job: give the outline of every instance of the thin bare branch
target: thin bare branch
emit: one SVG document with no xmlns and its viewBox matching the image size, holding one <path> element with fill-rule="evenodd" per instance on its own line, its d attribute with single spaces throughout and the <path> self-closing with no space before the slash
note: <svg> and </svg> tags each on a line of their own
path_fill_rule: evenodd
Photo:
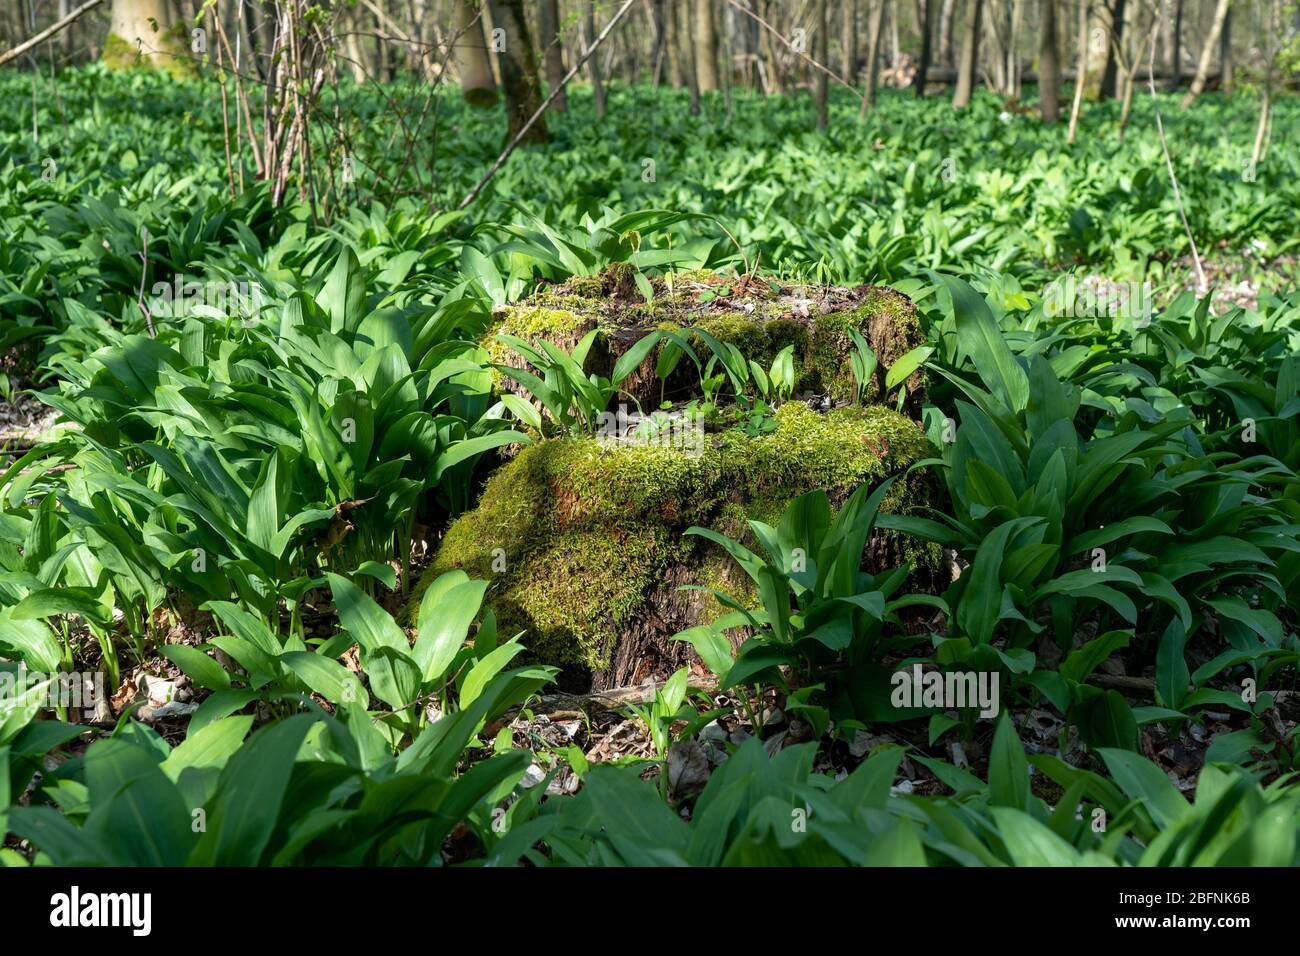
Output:
<svg viewBox="0 0 1300 956">
<path fill-rule="evenodd" d="M 61 31 L 85 13 L 101 4 L 104 0 L 88 0 L 84 4 L 30 39 L 5 52 L 0 55 L 0 66 L 20 56 Z"/>
<path fill-rule="evenodd" d="M 464 209 L 472 202 L 513 152 L 529 130 L 579 71 L 625 14 L 638 0 L 626 0 L 623 6 L 619 9 L 592 43 L 576 61 L 561 83 L 552 90 L 547 98 L 520 129 L 473 189 L 466 195 L 457 208 Z"/>
</svg>

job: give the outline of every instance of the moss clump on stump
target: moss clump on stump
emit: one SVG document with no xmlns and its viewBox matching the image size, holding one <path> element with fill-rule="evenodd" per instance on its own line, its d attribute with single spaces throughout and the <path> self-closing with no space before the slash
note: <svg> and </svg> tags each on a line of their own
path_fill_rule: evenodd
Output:
<svg viewBox="0 0 1300 956">
<path fill-rule="evenodd" d="M 797 392 L 816 391 L 838 401 L 852 399 L 854 387 L 850 358 L 854 348 L 848 329 L 858 329 L 879 358 L 869 400 L 892 404 L 897 393 L 885 394 L 886 371 L 903 355 L 925 342 L 912 302 L 892 288 L 865 285 L 852 288 L 800 287 L 755 280 L 734 279 L 703 271 L 651 279 L 654 296 L 647 303 L 625 264 L 616 264 L 595 276 L 574 277 L 561 285 L 546 288 L 522 303 L 497 309 L 484 342 L 495 361 L 518 365 L 523 361 L 495 337 L 502 332 L 534 343 L 543 338 L 568 350 L 593 328 L 600 331 L 585 370 L 606 375 L 620 355 L 650 330 L 700 328 L 721 341 L 736 345 L 745 357 L 768 369 L 774 356 L 788 345 L 794 346 Z M 659 404 L 661 384 L 655 374 L 657 349 L 622 386 L 646 409 Z M 679 399 L 697 387 L 697 370 L 684 359 L 665 385 L 664 397 Z M 919 370 L 907 379 L 908 408 L 917 415 L 925 388 L 924 373 Z M 704 362 L 711 353 L 697 336 L 693 344 Z"/>
<path fill-rule="evenodd" d="M 490 582 L 487 602 L 495 609 L 502 633 L 526 632 L 525 642 L 537 658 L 564 667 L 572 683 L 606 687 L 632 683 L 685 662 L 690 648 L 669 638 L 678 631 L 716 617 L 724 610 L 708 592 L 678 589 L 682 584 L 705 584 L 753 600 L 753 586 L 720 547 L 683 532 L 692 525 L 706 526 L 742 540 L 749 538 L 746 517 L 774 521 L 794 497 L 820 487 L 838 504 L 858 487 L 901 472 L 930 451 L 918 425 L 884 407 L 844 408 L 821 414 L 796 401 L 780 408 L 774 432 L 753 439 L 735 430 L 716 435 L 699 456 L 671 448 L 646 445 L 606 446 L 593 439 L 563 438 L 528 446 L 489 480 L 478 506 L 452 524 L 408 607 L 415 608 L 424 587 L 439 574 L 457 567 Z M 867 565 L 893 566 L 906 557 L 903 539 L 882 532 L 867 547 Z M 928 494 L 925 480 L 916 476 L 897 482 L 886 501 L 886 510 L 905 510 Z M 911 555 L 930 568 L 937 567 L 938 555 L 922 550 Z"/>
</svg>

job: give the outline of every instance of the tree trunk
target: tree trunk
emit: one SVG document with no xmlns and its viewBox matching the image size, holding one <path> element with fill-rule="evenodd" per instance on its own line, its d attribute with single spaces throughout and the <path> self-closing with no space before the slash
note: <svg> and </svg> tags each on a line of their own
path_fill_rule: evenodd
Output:
<svg viewBox="0 0 1300 956">
<path fill-rule="evenodd" d="M 789 93 L 791 86 L 791 78 L 793 71 L 785 71 L 778 56 L 776 41 L 768 30 L 762 30 L 762 41 L 765 47 L 769 73 L 773 92 Z M 770 23 L 771 19 L 771 13 L 765 0 L 761 16 Z"/>
<path fill-rule="evenodd" d="M 1060 68 L 1057 29 L 1057 0 L 1041 0 L 1041 39 L 1038 76 L 1040 113 L 1043 123 L 1056 123 L 1059 118 L 1059 98 Z"/>
<path fill-rule="evenodd" d="M 1261 94 L 1261 106 L 1256 135 L 1252 151 L 1251 165 L 1252 181 L 1258 164 L 1263 161 L 1266 154 L 1271 126 L 1273 90 L 1277 57 L 1283 40 L 1281 0 L 1270 0 L 1269 21 L 1266 32 L 1270 39 L 1265 46 L 1267 60 L 1265 77 Z"/>
<path fill-rule="evenodd" d="M 1022 0 L 1013 0 L 1006 59 L 1007 93 L 1018 102 L 1021 98 L 1020 77 L 1020 65 L 1018 55 L 1018 41 L 1020 24 L 1022 17 Z"/>
<path fill-rule="evenodd" d="M 717 57 L 717 43 L 712 0 L 694 0 L 694 43 L 697 84 L 700 92 L 716 91 L 719 87 Z"/>
<path fill-rule="evenodd" d="M 453 62 L 460 81 L 462 98 L 470 105 L 479 108 L 489 108 L 495 105 L 499 98 L 487 51 L 481 19 L 477 5 L 473 0 L 452 0 L 453 28 L 456 36 L 452 52 Z"/>
<path fill-rule="evenodd" d="M 77 24 L 74 23 L 65 28 L 60 38 L 60 42 L 62 47 L 62 53 L 65 60 L 70 59 L 73 47 L 73 30 Z M 61 21 L 71 10 L 71 5 L 70 0 L 59 0 L 57 16 Z"/>
<path fill-rule="evenodd" d="M 1087 37 L 1087 54 L 1084 64 L 1084 96 L 1090 100 L 1100 99 L 1104 78 L 1105 65 L 1108 58 L 1110 29 L 1107 9 L 1103 2 L 1096 5 L 1097 17 L 1089 19 L 1091 24 Z"/>
<path fill-rule="evenodd" d="M 1256 167 L 1263 158 L 1266 142 L 1266 133 L 1271 121 L 1272 92 L 1270 87 L 1266 85 L 1261 93 L 1261 106 L 1256 135 L 1252 152 L 1251 164 L 1252 168 Z"/>
<path fill-rule="evenodd" d="M 1124 29 L 1127 0 L 1113 0 L 1113 6 L 1103 0 L 1101 6 L 1103 23 L 1107 31 L 1107 47 L 1105 65 L 1099 97 L 1112 99 L 1117 97 L 1119 64 L 1117 58 L 1117 52 L 1124 40 Z"/>
<path fill-rule="evenodd" d="M 1084 89 L 1086 83 L 1089 52 L 1088 17 L 1088 0 L 1078 0 L 1077 63 L 1075 85 L 1067 138 L 1067 143 L 1072 145 L 1074 142 Z"/>
<path fill-rule="evenodd" d="M 506 102 L 507 122 L 506 143 L 511 142 L 542 104 L 541 86 L 536 55 L 527 20 L 523 0 L 491 0 L 491 10 L 494 26 L 505 30 L 504 48 L 498 53 Z M 547 142 L 549 137 L 544 115 L 536 120 L 523 137 L 522 144 Z"/>
<path fill-rule="evenodd" d="M 103 48 L 102 60 L 109 68 L 120 69 L 143 66 L 166 70 L 174 74 L 185 75 L 193 70 L 193 62 L 189 56 L 189 46 L 183 23 L 178 23 L 168 0 L 113 0 L 109 32 Z"/>
<path fill-rule="evenodd" d="M 935 23 L 938 14 L 939 0 L 924 0 L 921 21 L 919 25 L 921 30 L 921 44 L 920 55 L 917 72 L 914 78 L 913 85 L 916 96 L 920 97 L 924 95 L 932 56 L 932 39 Z"/>
<path fill-rule="evenodd" d="M 658 88 L 663 80 L 665 61 L 667 54 L 667 29 L 664 0 L 653 0 L 650 10 L 650 14 L 654 30 L 654 38 L 651 59 L 651 79 L 654 87 Z"/>
<path fill-rule="evenodd" d="M 262 60 L 261 51 L 266 48 L 264 32 L 266 24 L 264 16 L 259 19 L 254 3 L 246 3 L 244 8 L 245 32 L 248 38 L 248 49 L 249 53 L 247 61 L 253 65 L 255 75 L 259 81 L 265 81 L 267 69 Z"/>
<path fill-rule="evenodd" d="M 560 17 L 558 0 L 541 0 L 539 12 L 539 39 L 543 52 L 547 85 L 550 91 L 561 90 L 548 109 L 555 112 L 567 112 L 567 96 L 563 86 L 563 81 L 566 71 L 564 65 L 559 30 Z"/>
<path fill-rule="evenodd" d="M 730 14 L 733 10 L 729 7 L 724 11 L 719 40 L 721 50 L 720 63 L 720 81 L 724 99 L 726 114 L 731 117 L 733 110 L 732 90 L 734 57 L 731 42 Z"/>
<path fill-rule="evenodd" d="M 673 2 L 668 4 L 666 11 L 667 43 L 671 71 L 671 82 L 674 87 L 680 89 L 690 85 L 687 74 L 689 67 L 689 57 L 683 48 L 682 31 L 679 20 L 680 3 Z"/>
<path fill-rule="evenodd" d="M 889 9 L 889 19 L 891 42 L 891 56 L 890 65 L 891 69 L 897 68 L 901 60 L 901 47 L 899 34 L 897 6 Z"/>
<path fill-rule="evenodd" d="M 360 29 L 358 21 L 359 13 L 354 10 L 348 17 L 345 26 L 346 32 L 345 45 L 348 63 L 354 82 L 358 84 L 364 83 L 366 79 L 366 67 L 361 45 Z"/>
<path fill-rule="evenodd" d="M 1231 92 L 1233 85 L 1233 70 L 1231 30 L 1232 26 L 1232 11 L 1230 6 L 1225 15 L 1221 35 L 1220 52 L 1221 76 L 1220 89 L 1225 93 Z"/>
<path fill-rule="evenodd" d="M 1176 89 L 1181 85 L 1182 77 L 1182 29 L 1184 5 L 1184 0 L 1175 0 L 1175 13 L 1172 30 L 1171 51 L 1171 59 L 1169 71 L 1171 75 L 1172 89 Z"/>
<path fill-rule="evenodd" d="M 843 61 L 842 67 L 845 81 L 851 85 L 855 83 L 858 71 L 857 24 L 858 5 L 857 0 L 843 0 L 843 20 L 841 40 L 842 57 Z"/>
<path fill-rule="evenodd" d="M 868 30 L 865 92 L 860 117 L 864 117 L 875 104 L 877 92 L 883 21 L 887 0 L 876 0 L 871 10 Z"/>
<path fill-rule="evenodd" d="M 1202 91 L 1207 81 L 1212 53 L 1221 33 L 1228 11 L 1230 0 L 1217 0 L 1210 32 L 1205 39 L 1198 62 L 1198 67 L 1190 88 L 1180 104 L 1183 109 L 1187 109 Z"/>
<path fill-rule="evenodd" d="M 607 108 L 606 95 L 602 80 L 599 56 L 591 55 L 587 61 L 592 84 L 597 116 L 604 116 Z M 595 0 L 589 0 L 587 7 L 586 20 L 586 35 L 584 43 L 586 49 L 590 50 L 595 41 L 597 34 L 595 16 Z"/>
<path fill-rule="evenodd" d="M 374 54 L 372 60 L 374 67 L 372 75 L 386 83 L 393 80 L 392 44 L 381 36 L 376 36 L 374 40 Z M 382 33 L 382 26 L 375 32 Z"/>
<path fill-rule="evenodd" d="M 687 29 L 684 41 L 687 57 L 687 76 L 690 92 L 690 101 L 689 114 L 695 116 L 700 115 L 701 110 L 698 53 L 698 44 L 691 35 L 691 31 Z M 688 24 L 692 13 L 688 10 Z"/>
<path fill-rule="evenodd" d="M 815 31 L 813 57 L 816 63 L 823 66 L 827 64 L 828 43 L 827 38 L 828 28 L 826 0 L 815 0 L 814 15 L 814 27 Z M 828 127 L 828 78 L 825 70 L 814 70 L 814 96 L 817 115 L 817 130 L 825 131 Z"/>
<path fill-rule="evenodd" d="M 960 110 L 969 105 L 975 85 L 979 39 L 983 10 L 983 0 L 967 0 L 969 15 L 960 50 L 956 81 L 952 105 L 955 110 Z"/>
<path fill-rule="evenodd" d="M 943 0 L 940 16 L 939 27 L 939 62 L 946 66 L 955 68 L 956 62 L 954 51 L 953 24 L 957 7 L 957 0 Z"/>
</svg>

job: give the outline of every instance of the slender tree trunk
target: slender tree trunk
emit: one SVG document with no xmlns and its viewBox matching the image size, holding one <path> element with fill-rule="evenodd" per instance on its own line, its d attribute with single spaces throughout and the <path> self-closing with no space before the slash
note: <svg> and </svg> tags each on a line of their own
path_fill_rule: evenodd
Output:
<svg viewBox="0 0 1300 956">
<path fill-rule="evenodd" d="M 781 60 L 778 56 L 776 41 L 768 30 L 762 30 L 762 40 L 765 46 L 766 56 L 773 92 L 779 91 L 788 95 L 791 91 L 791 78 L 794 71 L 787 71 L 783 69 Z M 772 22 L 767 0 L 764 0 L 763 9 L 761 15 L 768 23 Z"/>
<path fill-rule="evenodd" d="M 1104 3 L 1096 2 L 1093 7 L 1096 11 L 1096 16 L 1090 18 L 1090 26 L 1087 41 L 1087 56 L 1085 62 L 1085 97 L 1090 100 L 1099 100 L 1101 96 L 1106 62 L 1109 55 L 1109 39 L 1110 35 L 1109 12 Z"/>
<path fill-rule="evenodd" d="M 604 117 L 607 108 L 606 94 L 602 80 L 601 69 L 598 56 L 592 54 L 587 61 L 590 76 L 592 84 L 597 116 Z M 585 19 L 586 27 L 585 47 L 589 50 L 594 43 L 597 35 L 595 15 L 595 0 L 589 0 Z"/>
<path fill-rule="evenodd" d="M 1251 166 L 1252 171 L 1262 162 L 1266 154 L 1271 126 L 1273 90 L 1276 62 L 1282 40 L 1282 17 L 1281 0 L 1270 0 L 1269 21 L 1267 31 L 1269 37 L 1265 45 L 1267 64 L 1261 96 L 1261 106 L 1255 139 L 1252 151 Z"/>
<path fill-rule="evenodd" d="M 489 108 L 495 105 L 499 97 L 492 72 L 477 6 L 472 0 L 452 0 L 453 30 L 458 36 L 453 47 L 452 56 L 460 81 L 462 98 L 473 107 Z"/>
<path fill-rule="evenodd" d="M 731 42 L 732 31 L 730 14 L 734 11 L 728 6 L 724 11 L 719 40 L 721 50 L 720 63 L 720 80 L 724 98 L 725 109 L 728 116 L 732 116 L 733 108 L 732 89 L 734 60 Z"/>
<path fill-rule="evenodd" d="M 1018 54 L 1018 39 L 1023 12 L 1022 5 L 1022 0 L 1013 0 L 1007 52 L 1006 67 L 1008 86 L 1008 94 L 1018 102 L 1021 98 L 1020 75 L 1020 64 Z"/>
<path fill-rule="evenodd" d="M 683 37 L 683 41 L 687 63 L 687 76 L 690 92 L 690 103 L 689 114 L 697 117 L 701 112 L 700 85 L 699 86 L 697 56 L 698 46 L 688 29 Z M 687 11 L 687 16 L 688 27 L 691 19 L 691 11 Z"/>
<path fill-rule="evenodd" d="M 954 110 L 960 110 L 968 106 L 971 100 L 975 83 L 978 58 L 979 37 L 983 16 L 983 0 L 967 0 L 968 16 L 960 50 L 955 89 L 952 103 Z"/>
<path fill-rule="evenodd" d="M 1057 28 L 1057 0 L 1041 0 L 1040 6 L 1041 16 L 1041 41 L 1039 59 L 1039 101 L 1041 118 L 1044 123 L 1056 123 L 1059 119 L 1059 101 L 1060 67 Z"/>
<path fill-rule="evenodd" d="M 901 60 L 901 49 L 899 33 L 897 5 L 889 9 L 889 21 L 891 41 L 891 56 L 890 65 L 891 69 L 897 69 Z"/>
<path fill-rule="evenodd" d="M 559 32 L 560 17 L 558 0 L 541 0 L 539 11 L 539 40 L 543 50 L 547 85 L 550 90 L 560 89 L 559 93 L 548 109 L 555 112 L 567 112 L 567 96 L 563 86 L 563 81 L 566 71 L 564 65 Z"/>
<path fill-rule="evenodd" d="M 924 95 L 932 56 L 932 39 L 938 14 L 939 0 L 923 0 L 923 7 L 920 25 L 921 33 L 921 45 L 918 69 L 912 85 L 918 98 Z"/>
<path fill-rule="evenodd" d="M 1199 57 L 1197 70 L 1190 87 L 1180 104 L 1183 109 L 1189 108 L 1194 100 L 1203 90 L 1208 77 L 1210 61 L 1228 12 L 1230 0 L 1217 0 L 1210 32 L 1206 37 Z"/>
<path fill-rule="evenodd" d="M 689 67 L 689 57 L 684 51 L 682 38 L 679 17 L 680 2 L 668 2 L 666 10 L 667 44 L 669 54 L 671 81 L 674 88 L 682 89 L 688 85 L 687 71 Z"/>
<path fill-rule="evenodd" d="M 364 83 L 366 76 L 366 69 L 365 60 L 361 46 L 358 21 L 359 13 L 354 10 L 348 17 L 345 26 L 346 32 L 345 45 L 349 68 L 354 81 L 358 84 Z"/>
<path fill-rule="evenodd" d="M 72 53 L 73 30 L 77 24 L 73 23 L 64 29 L 60 39 L 63 57 L 69 59 Z M 58 4 L 57 17 L 61 21 L 71 10 L 70 0 L 59 0 Z"/>
<path fill-rule="evenodd" d="M 622 38 L 624 51 L 623 64 L 626 85 L 630 88 L 636 86 L 640 80 L 640 66 L 638 45 L 633 38 L 627 31 L 621 31 L 619 35 L 610 39 L 613 40 Z"/>
<path fill-rule="evenodd" d="M 956 62 L 954 54 L 953 24 L 958 0 L 943 0 L 940 16 L 939 27 L 939 62 L 946 66 L 956 68 Z"/>
<path fill-rule="evenodd" d="M 1221 76 L 1220 89 L 1225 93 L 1231 92 L 1233 87 L 1233 66 L 1231 33 L 1233 16 L 1233 12 L 1230 6 L 1225 15 L 1221 33 L 1220 52 Z"/>
<path fill-rule="evenodd" d="M 505 30 L 504 49 L 498 52 L 505 94 L 508 126 L 505 142 L 510 143 L 542 105 L 541 86 L 535 50 L 526 16 L 523 0 L 490 0 L 494 25 Z M 527 130 L 521 143 L 545 143 L 549 138 L 544 115 Z"/>
<path fill-rule="evenodd" d="M 1067 139 L 1067 143 L 1072 145 L 1075 140 L 1078 120 L 1086 82 L 1089 53 L 1088 16 L 1088 0 L 1078 0 L 1077 61 L 1076 77 Z"/>
<path fill-rule="evenodd" d="M 1117 50 L 1124 41 L 1124 31 L 1127 0 L 1103 0 L 1101 5 L 1103 24 L 1107 31 L 1107 48 L 1105 65 L 1100 92 L 1100 98 L 1116 98 L 1118 89 L 1118 71 Z"/>
<path fill-rule="evenodd" d="M 245 32 L 248 38 L 248 54 L 246 62 L 252 63 L 254 74 L 259 81 L 265 81 L 267 70 L 262 61 L 261 51 L 267 46 L 264 42 L 265 16 L 259 21 L 258 12 L 255 8 L 255 4 L 248 2 L 244 5 Z"/>
<path fill-rule="evenodd" d="M 1172 31 L 1170 72 L 1172 85 L 1171 89 L 1177 89 L 1182 83 L 1182 30 L 1184 6 L 1184 0 L 1175 0 L 1175 12 Z"/>
<path fill-rule="evenodd" d="M 828 31 L 827 8 L 826 0 L 815 0 L 814 13 L 814 39 L 813 58 L 819 65 L 826 66 L 828 49 L 827 35 Z M 828 75 L 822 70 L 814 70 L 814 97 L 816 109 L 818 130 L 825 131 L 828 127 Z"/>
<path fill-rule="evenodd" d="M 717 55 L 717 41 L 712 0 L 694 0 L 694 40 L 697 86 L 702 93 L 719 90 Z"/>
<path fill-rule="evenodd" d="M 858 71 L 858 56 L 857 27 L 858 5 L 857 0 L 842 0 L 843 6 L 843 20 L 841 40 L 844 79 L 851 85 L 855 83 Z"/>
<path fill-rule="evenodd" d="M 652 83 L 655 88 L 659 87 L 663 80 L 668 43 L 666 17 L 665 13 L 664 0 L 653 0 L 650 10 L 654 33 L 654 39 L 651 60 Z"/>
<path fill-rule="evenodd" d="M 1253 148 L 1251 162 L 1253 168 L 1261 162 L 1265 154 L 1266 132 L 1271 122 L 1272 90 L 1267 84 L 1261 92 L 1261 106 Z"/>
<path fill-rule="evenodd" d="M 888 0 L 874 0 L 874 4 L 871 8 L 868 28 L 865 91 L 860 117 L 865 117 L 868 111 L 875 106 L 877 94 L 883 19 Z"/>
<path fill-rule="evenodd" d="M 987 57 L 989 79 L 993 90 L 1005 95 L 1009 95 L 1010 83 L 1007 73 L 1007 56 L 1008 40 L 1011 28 L 1011 0 L 992 0 L 986 10 L 986 19 L 990 27 L 989 50 Z"/>
</svg>

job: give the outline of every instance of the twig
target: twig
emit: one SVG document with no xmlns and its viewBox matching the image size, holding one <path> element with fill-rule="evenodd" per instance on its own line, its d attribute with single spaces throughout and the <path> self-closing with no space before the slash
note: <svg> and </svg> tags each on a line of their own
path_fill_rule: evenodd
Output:
<svg viewBox="0 0 1300 956">
<path fill-rule="evenodd" d="M 0 66 L 21 55 L 28 50 L 40 44 L 66 27 L 85 13 L 102 3 L 104 0 L 88 0 L 84 4 L 71 12 L 66 16 L 30 39 L 7 51 L 0 55 Z"/>
<path fill-rule="evenodd" d="M 757 14 L 735 0 L 726 0 L 729 5 L 748 16 L 757 22 L 778 39 L 782 41 L 790 50 L 829 77 L 856 94 L 857 90 L 850 83 L 833 71 L 795 48 L 791 41 L 784 36 Z M 866 102 L 867 97 L 865 90 L 861 96 L 863 101 Z"/>
<path fill-rule="evenodd" d="M 627 11 L 635 4 L 638 0 L 627 0 L 582 55 L 578 58 L 569 72 L 516 134 L 500 155 L 470 192 L 466 195 L 457 208 L 464 209 L 472 202 L 513 152 L 532 126 L 543 114 L 549 106 L 567 86 Z"/>
<path fill-rule="evenodd" d="M 1188 222 L 1166 140 L 1154 82 L 1153 66 L 1157 31 L 1153 30 L 1151 34 L 1148 64 L 1148 83 L 1153 102 L 1157 127 L 1164 157 L 1172 185 L 1175 200 L 1181 220 L 1188 238 L 1198 278 L 1198 293 L 1204 295 L 1208 290 L 1208 286 L 1194 239 Z"/>
</svg>

